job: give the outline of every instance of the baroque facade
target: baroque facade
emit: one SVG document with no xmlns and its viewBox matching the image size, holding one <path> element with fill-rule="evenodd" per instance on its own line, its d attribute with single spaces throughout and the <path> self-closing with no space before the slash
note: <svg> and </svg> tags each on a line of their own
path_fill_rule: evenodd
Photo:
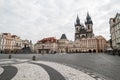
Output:
<svg viewBox="0 0 120 80">
<path fill-rule="evenodd" d="M 3 53 L 8 53 L 12 52 L 16 50 L 19 50 L 22 45 L 22 43 L 21 45 L 22 41 L 19 37 L 15 35 L 11 35 L 10 33 L 1 33 L 0 36 L 0 49 L 1 53 L 5 52 Z"/>
<path fill-rule="evenodd" d="M 104 52 L 106 47 L 106 41 L 104 37 L 100 36 L 97 36 L 93 38 L 83 38 L 79 40 L 71 41 L 70 41 L 68 45 L 69 45 L 68 48 L 68 53 L 76 53 L 87 52 L 91 52 L 89 53 L 94 52 Z"/>
<path fill-rule="evenodd" d="M 58 49 L 57 44 L 57 39 L 54 37 L 46 37 L 48 38 L 44 38 L 38 41 L 37 42 L 34 46 L 34 49 L 36 53 L 42 53 L 40 54 L 51 53 L 56 53 L 57 51 L 57 47 Z"/>
<path fill-rule="evenodd" d="M 21 38 L 16 35 L 12 35 L 11 33 L 0 33 L 0 53 L 16 53 L 21 52 L 21 49 L 24 48 L 25 44 L 22 42 L 25 40 L 19 39 Z"/>
<path fill-rule="evenodd" d="M 114 18 L 110 18 L 109 22 L 110 26 L 110 31 L 112 44 L 112 48 L 115 49 L 120 50 L 120 13 L 117 13 L 115 17 Z"/>
<path fill-rule="evenodd" d="M 57 43 L 58 43 L 58 51 L 56 52 L 60 53 L 64 53 L 68 52 L 68 45 L 69 41 L 66 36 L 65 34 L 62 34 L 61 38 L 59 39 Z"/>
</svg>

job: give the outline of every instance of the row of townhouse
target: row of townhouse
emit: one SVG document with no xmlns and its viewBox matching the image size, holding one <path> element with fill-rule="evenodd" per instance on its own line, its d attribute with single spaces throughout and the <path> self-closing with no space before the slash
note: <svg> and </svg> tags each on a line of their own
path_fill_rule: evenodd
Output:
<svg viewBox="0 0 120 80">
<path fill-rule="evenodd" d="M 22 49 L 26 46 L 24 45 L 28 45 L 24 42 L 29 40 L 23 40 L 19 37 L 17 35 L 13 35 L 10 33 L 0 33 L 0 53 L 17 53 L 21 51 L 21 49 Z"/>
<path fill-rule="evenodd" d="M 115 17 L 114 18 L 110 18 L 109 22 L 110 26 L 111 42 L 113 43 L 111 45 L 114 50 L 116 50 L 120 51 L 120 13 L 117 13 Z"/>
<path fill-rule="evenodd" d="M 95 37 L 91 38 L 84 38 L 80 40 L 70 41 L 67 39 L 65 34 L 62 34 L 61 38 L 59 39 L 57 39 L 53 37 L 43 38 L 45 39 L 40 40 L 34 45 L 35 49 L 35 52 L 40 53 L 57 53 L 55 52 L 60 53 L 76 53 L 87 52 L 91 53 L 92 52 L 96 52 L 96 53 L 100 52 L 104 52 L 106 50 L 107 46 L 106 39 L 104 37 L 100 36 Z"/>
<path fill-rule="evenodd" d="M 68 53 L 74 53 L 87 52 L 91 53 L 92 52 L 98 53 L 99 52 L 104 52 L 106 50 L 107 46 L 107 44 L 105 38 L 101 36 L 95 36 L 97 37 L 89 38 L 84 38 L 80 40 L 70 41 L 68 45 Z"/>
</svg>

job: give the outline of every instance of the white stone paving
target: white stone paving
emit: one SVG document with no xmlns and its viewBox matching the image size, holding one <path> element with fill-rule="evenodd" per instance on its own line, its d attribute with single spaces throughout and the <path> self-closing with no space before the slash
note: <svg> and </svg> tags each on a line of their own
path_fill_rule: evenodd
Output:
<svg viewBox="0 0 120 80">
<path fill-rule="evenodd" d="M 13 59 L 19 62 L 21 62 L 30 61 L 28 59 Z"/>
<path fill-rule="evenodd" d="M 4 61 L 0 62 L 0 64 L 12 63 L 14 62 L 10 60 L 6 61 Z"/>
<path fill-rule="evenodd" d="M 41 67 L 33 64 L 25 63 L 21 63 L 23 64 L 19 64 L 13 65 L 13 66 L 17 67 L 18 71 L 16 75 L 12 80 L 50 80 L 48 73 Z"/>
<path fill-rule="evenodd" d="M 12 58 L 14 59 L 0 59 L 1 60 L 0 63 L 1 64 L 14 63 L 16 63 L 16 61 L 19 62 L 25 62 L 30 60 L 26 59 L 18 59 Z"/>
<path fill-rule="evenodd" d="M 59 72 L 64 76 L 66 80 L 96 80 L 96 79 L 78 70 L 65 65 L 60 64 L 51 62 L 42 61 L 38 61 L 35 63 L 41 63 L 49 66 L 53 68 Z"/>
<path fill-rule="evenodd" d="M 4 70 L 1 66 L 0 69 L 0 76 L 3 72 Z"/>
<path fill-rule="evenodd" d="M 4 63 L 8 64 L 6 63 L 13 63 L 14 61 L 14 60 L 18 62 L 23 62 L 25 63 L 16 64 L 12 64 L 12 66 L 15 66 L 18 70 L 17 74 L 13 78 L 12 80 L 50 80 L 50 78 L 47 72 L 40 66 L 26 62 L 27 61 L 31 61 L 30 60 L 26 59 L 7 59 L 4 61 L 1 60 L 0 64 Z M 51 67 L 56 70 L 64 76 L 66 80 L 96 80 L 96 79 L 83 72 L 68 66 L 61 64 L 53 62 L 43 61 L 32 61 L 30 62 L 39 63 L 47 65 Z M 4 70 L 1 66 L 0 69 L 0 75 Z"/>
</svg>

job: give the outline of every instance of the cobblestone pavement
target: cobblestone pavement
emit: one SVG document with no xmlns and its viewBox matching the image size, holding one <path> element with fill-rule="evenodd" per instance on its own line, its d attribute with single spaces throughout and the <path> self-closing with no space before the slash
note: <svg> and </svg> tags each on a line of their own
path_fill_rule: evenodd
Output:
<svg viewBox="0 0 120 80">
<path fill-rule="evenodd" d="M 2 69 L 3 67 L 4 71 L 0 76 L 0 80 L 10 80 L 16 75 L 17 71 L 18 71 L 16 67 L 10 66 L 3 66 Z"/>
<path fill-rule="evenodd" d="M 65 80 L 65 79 L 59 72 L 52 68 L 46 65 L 43 64 L 33 63 L 40 66 L 44 68 L 50 76 L 50 80 Z"/>
<path fill-rule="evenodd" d="M 95 78 L 101 77 L 107 80 L 120 80 L 120 58 L 119 56 L 115 56 L 101 53 L 98 54 L 94 53 L 83 53 L 81 54 L 53 54 L 55 55 L 51 54 L 47 54 L 43 55 L 39 54 L 12 54 L 12 58 L 28 59 L 32 59 L 33 55 L 37 56 L 36 57 L 36 60 L 40 60 L 49 61 L 60 63 L 67 65 L 80 70 L 80 71 L 85 72 L 85 73 L 90 75 L 94 77 L 94 78 L 97 77 Z M 0 57 L 2 59 L 8 58 L 8 54 L 1 54 Z M 96 76 L 93 75 L 98 75 Z"/>
<path fill-rule="evenodd" d="M 95 75 L 91 75 L 76 69 L 63 64 L 58 63 L 54 62 L 46 61 L 33 61 L 28 59 L 27 61 L 22 59 L 23 60 L 17 59 L 0 59 L 0 80 L 106 80 L 101 78 Z M 3 67 L 3 71 L 2 69 Z"/>
</svg>

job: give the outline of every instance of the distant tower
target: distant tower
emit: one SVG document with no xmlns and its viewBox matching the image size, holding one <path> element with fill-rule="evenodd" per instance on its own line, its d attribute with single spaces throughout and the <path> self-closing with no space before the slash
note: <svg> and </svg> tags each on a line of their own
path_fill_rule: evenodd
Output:
<svg viewBox="0 0 120 80">
<path fill-rule="evenodd" d="M 65 34 L 62 34 L 62 35 L 60 39 L 64 39 L 67 40 L 67 38 Z"/>
<path fill-rule="evenodd" d="M 80 24 L 80 20 L 78 15 L 77 14 L 76 22 L 76 26 L 79 26 Z"/>
<path fill-rule="evenodd" d="M 87 38 L 92 38 L 94 36 L 93 31 L 93 23 L 90 16 L 88 12 L 87 11 L 86 21 L 85 22 L 87 34 Z"/>
<path fill-rule="evenodd" d="M 79 20 L 78 14 L 77 17 L 75 25 L 75 40 L 85 38 L 87 37 L 86 32 L 86 28 L 85 30 L 84 24 L 83 26 L 80 22 L 80 18 Z"/>
<path fill-rule="evenodd" d="M 80 27 L 80 20 L 78 16 L 78 14 L 76 19 L 75 26 L 75 40 L 79 38 L 80 37 L 79 33 Z"/>
</svg>

